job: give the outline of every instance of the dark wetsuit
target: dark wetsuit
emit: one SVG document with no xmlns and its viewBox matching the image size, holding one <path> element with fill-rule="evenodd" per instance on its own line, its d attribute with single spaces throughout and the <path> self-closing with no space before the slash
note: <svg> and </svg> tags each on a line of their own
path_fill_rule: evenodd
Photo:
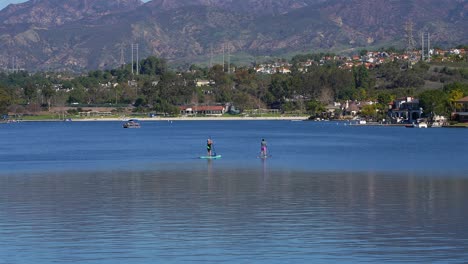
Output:
<svg viewBox="0 0 468 264">
<path fill-rule="evenodd" d="M 208 153 L 209 154 L 211 155 L 212 145 L 212 141 L 210 140 L 207 141 L 207 147 L 206 145 Z"/>
</svg>

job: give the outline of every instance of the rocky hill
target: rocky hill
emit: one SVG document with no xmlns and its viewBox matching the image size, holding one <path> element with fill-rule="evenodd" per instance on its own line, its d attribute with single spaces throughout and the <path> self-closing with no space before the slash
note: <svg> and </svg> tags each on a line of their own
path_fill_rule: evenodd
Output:
<svg viewBox="0 0 468 264">
<path fill-rule="evenodd" d="M 262 55 L 330 50 L 336 52 L 369 47 L 390 46 L 402 47 L 405 43 L 404 24 L 410 20 L 414 23 L 414 38 L 419 43 L 419 34 L 423 31 L 431 32 L 433 45 L 442 46 L 468 43 L 468 2 L 464 0 L 254 0 L 154 0 L 144 4 L 139 0 L 110 1 L 106 0 L 32 0 L 22 4 L 11 5 L 0 11 L 0 67 L 11 67 L 13 58 L 16 58 L 16 65 L 29 70 L 46 69 L 79 71 L 89 69 L 116 67 L 119 63 L 122 48 L 125 56 L 124 61 L 130 62 L 130 43 L 138 43 L 140 47 L 140 59 L 149 55 L 156 55 L 172 60 L 191 62 L 200 57 L 206 57 L 210 54 L 222 54 L 223 46 L 228 47 L 231 53 Z"/>
</svg>

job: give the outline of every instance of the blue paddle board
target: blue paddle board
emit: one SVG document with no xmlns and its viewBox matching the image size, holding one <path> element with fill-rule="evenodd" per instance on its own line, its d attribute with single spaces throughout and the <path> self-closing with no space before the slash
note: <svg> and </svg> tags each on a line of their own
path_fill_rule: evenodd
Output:
<svg viewBox="0 0 468 264">
<path fill-rule="evenodd" d="M 218 159 L 222 157 L 221 155 L 215 155 L 211 156 L 200 156 L 200 159 Z"/>
</svg>

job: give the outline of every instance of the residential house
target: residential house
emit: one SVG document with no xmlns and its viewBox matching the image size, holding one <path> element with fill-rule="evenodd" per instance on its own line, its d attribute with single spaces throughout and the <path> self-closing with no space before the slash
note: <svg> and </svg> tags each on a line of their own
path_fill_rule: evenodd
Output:
<svg viewBox="0 0 468 264">
<path fill-rule="evenodd" d="M 179 107 L 181 115 L 210 115 L 219 116 L 225 113 L 226 112 L 226 108 L 225 106 L 215 105 L 210 105 L 212 106 L 206 105 L 208 106 L 183 106 Z"/>
<path fill-rule="evenodd" d="M 460 99 L 454 102 L 460 107 L 457 107 L 455 112 L 453 113 L 452 114 L 452 120 L 458 121 L 461 122 L 468 122 L 468 96 L 465 97 Z"/>
<path fill-rule="evenodd" d="M 333 117 L 335 117 L 335 114 L 339 112 L 341 112 L 341 103 L 337 102 L 333 102 L 335 103 L 328 104 L 325 108 L 326 111 L 328 116 Z"/>
<path fill-rule="evenodd" d="M 412 97 L 405 97 L 394 100 L 392 104 L 390 104 L 389 109 L 388 116 L 397 122 L 404 120 L 410 123 L 416 122 L 417 119 L 421 118 L 423 111 L 419 104 L 419 100 Z"/>
<path fill-rule="evenodd" d="M 359 112 L 360 111 L 359 107 L 357 103 L 352 101 L 353 102 L 351 102 L 347 100 L 343 105 L 343 108 L 342 108 L 344 115 L 349 116 L 356 116 Z"/>
<path fill-rule="evenodd" d="M 278 72 L 284 74 L 291 73 L 291 70 L 288 68 L 284 67 L 280 67 L 279 69 L 278 67 Z"/>
<path fill-rule="evenodd" d="M 198 79 L 196 82 L 196 86 L 199 87 L 205 86 L 209 86 L 213 84 L 213 81 L 201 79 Z"/>
</svg>

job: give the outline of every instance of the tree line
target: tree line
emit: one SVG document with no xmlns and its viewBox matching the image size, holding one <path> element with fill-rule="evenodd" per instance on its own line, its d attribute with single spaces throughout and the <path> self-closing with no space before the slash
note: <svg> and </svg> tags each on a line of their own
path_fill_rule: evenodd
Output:
<svg viewBox="0 0 468 264">
<path fill-rule="evenodd" d="M 363 109 L 364 114 L 383 113 L 390 102 L 397 97 L 410 96 L 419 97 L 426 113 L 433 113 L 446 115 L 457 106 L 453 102 L 468 94 L 468 69 L 464 67 L 446 67 L 420 62 L 410 67 L 406 61 L 395 61 L 382 64 L 369 69 L 362 65 L 347 69 L 341 67 L 344 62 L 339 60 L 311 64 L 305 71 L 301 64 L 307 60 L 320 61 L 326 54 L 307 54 L 294 57 L 291 61 L 291 73 L 258 74 L 253 67 L 239 67 L 229 65 L 233 72 L 227 72 L 227 65 L 215 65 L 211 68 L 192 65 L 188 70 L 179 72 L 169 69 L 167 62 L 163 59 L 152 56 L 138 62 L 138 66 L 129 64 L 116 69 L 106 70 L 95 70 L 79 76 L 65 73 L 30 73 L 26 72 L 0 73 L 0 113 L 14 112 L 31 113 L 49 109 L 53 106 L 83 105 L 132 106 L 135 112 L 159 112 L 178 115 L 178 106 L 189 104 L 223 104 L 230 103 L 242 110 L 264 108 L 273 108 L 288 112 L 299 112 L 311 115 L 318 115 L 323 112 L 326 104 L 336 101 L 355 100 L 359 101 L 372 100 L 379 102 L 371 109 Z M 197 81 L 202 79 L 211 81 L 211 85 L 197 86 Z M 428 88 L 428 83 L 441 86 L 434 88 Z"/>
</svg>

